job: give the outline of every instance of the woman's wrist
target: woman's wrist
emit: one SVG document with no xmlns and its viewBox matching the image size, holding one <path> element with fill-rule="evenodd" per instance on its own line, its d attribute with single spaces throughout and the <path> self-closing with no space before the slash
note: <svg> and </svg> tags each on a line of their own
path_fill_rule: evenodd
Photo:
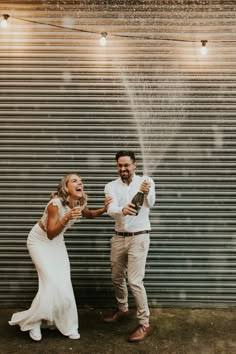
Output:
<svg viewBox="0 0 236 354">
<path fill-rule="evenodd" d="M 64 227 L 65 227 L 68 221 L 69 220 L 63 220 L 63 218 L 59 220 L 60 225 Z"/>
</svg>

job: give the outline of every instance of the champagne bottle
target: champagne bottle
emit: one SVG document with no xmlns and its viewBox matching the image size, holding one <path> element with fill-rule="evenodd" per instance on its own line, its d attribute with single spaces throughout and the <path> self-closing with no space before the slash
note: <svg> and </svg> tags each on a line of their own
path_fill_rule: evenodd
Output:
<svg viewBox="0 0 236 354">
<path fill-rule="evenodd" d="M 136 214 L 137 216 L 139 212 L 144 201 L 144 193 L 140 191 L 138 192 L 137 192 L 135 196 L 133 198 L 131 202 L 132 203 L 135 205 L 134 209 L 136 210 Z"/>
</svg>

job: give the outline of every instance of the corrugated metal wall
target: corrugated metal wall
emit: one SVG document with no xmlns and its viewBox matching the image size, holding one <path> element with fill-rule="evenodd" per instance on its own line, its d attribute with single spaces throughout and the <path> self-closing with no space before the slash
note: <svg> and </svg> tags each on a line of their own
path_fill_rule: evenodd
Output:
<svg viewBox="0 0 236 354">
<path fill-rule="evenodd" d="M 0 140 L 1 171 L 0 178 L 0 306 L 29 304 L 37 289 L 37 276 L 26 248 L 26 238 L 31 227 L 40 216 L 51 192 L 56 186 L 62 175 L 72 171 L 79 171 L 84 181 L 89 197 L 89 206 L 93 208 L 102 205 L 104 184 L 117 177 L 114 154 L 122 148 L 134 149 L 139 157 L 139 172 L 144 168 L 155 180 L 157 187 L 157 204 L 150 214 L 153 228 L 145 282 L 151 306 L 227 306 L 236 304 L 235 182 L 236 86 L 236 58 L 235 45 L 236 37 L 235 4 L 231 1 L 128 1 L 104 2 L 96 1 L 29 1 L 0 1 L 0 12 L 9 14 L 9 28 L 0 31 L 0 119 L 1 123 Z M 73 283 L 79 305 L 94 304 L 109 306 L 113 303 L 113 291 L 110 278 L 109 252 L 113 226 L 112 220 L 105 215 L 95 220 L 84 220 L 67 233 L 67 244 L 71 262 Z M 98 34 L 82 32 L 22 21 L 17 18 L 95 32 L 108 31 L 108 43 L 106 47 L 100 47 Z M 200 41 L 206 39 L 209 52 L 205 58 L 199 54 Z M 188 40 L 184 42 L 164 40 L 150 40 L 145 37 Z M 112 36 L 112 32 L 125 37 Z M 136 39 L 125 36 L 141 36 Z"/>
</svg>

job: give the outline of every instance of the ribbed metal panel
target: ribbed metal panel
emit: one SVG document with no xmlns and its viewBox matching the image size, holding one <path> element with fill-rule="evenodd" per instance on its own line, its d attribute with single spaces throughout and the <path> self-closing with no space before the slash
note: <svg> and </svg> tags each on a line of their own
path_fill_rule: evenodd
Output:
<svg viewBox="0 0 236 354">
<path fill-rule="evenodd" d="M 234 306 L 236 302 L 236 245 L 235 241 L 236 209 L 235 155 L 236 149 L 236 57 L 235 44 L 236 38 L 235 1 L 135 1 L 39 1 L 0 1 L 0 12 L 9 14 L 9 28 L 0 32 L 0 113 L 0 165 L 1 169 L 0 180 L 0 306 L 29 304 L 37 289 L 37 275 L 26 248 L 26 238 L 31 227 L 41 215 L 49 196 L 63 175 L 77 170 L 83 178 L 89 197 L 89 206 L 94 209 L 102 204 L 104 184 L 117 177 L 114 155 L 120 148 L 134 149 L 140 158 L 138 174 L 144 167 L 155 181 L 157 189 L 157 204 L 151 212 L 152 232 L 145 282 L 150 304 L 154 306 Z M 73 285 L 79 305 L 94 304 L 109 306 L 113 303 L 109 256 L 111 237 L 113 233 L 113 221 L 106 215 L 94 220 L 83 220 L 67 233 L 66 240 L 71 261 Z M 15 18 L 23 18 L 33 21 L 97 32 L 108 31 L 108 46 L 99 46 L 99 34 L 86 33 L 21 21 Z M 209 52 L 204 59 L 199 53 L 200 41 L 206 39 Z M 188 40 L 193 42 L 181 42 L 170 40 L 149 40 L 145 37 Z M 112 36 L 112 32 L 125 37 Z"/>
</svg>

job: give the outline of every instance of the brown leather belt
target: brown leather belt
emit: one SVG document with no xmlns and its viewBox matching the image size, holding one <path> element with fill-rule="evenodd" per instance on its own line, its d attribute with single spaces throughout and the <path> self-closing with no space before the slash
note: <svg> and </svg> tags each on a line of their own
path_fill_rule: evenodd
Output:
<svg viewBox="0 0 236 354">
<path fill-rule="evenodd" d="M 149 231 L 147 230 L 142 230 L 144 231 L 130 232 L 117 232 L 116 230 L 116 235 L 126 237 L 134 236 L 136 235 L 149 233 Z"/>
</svg>

